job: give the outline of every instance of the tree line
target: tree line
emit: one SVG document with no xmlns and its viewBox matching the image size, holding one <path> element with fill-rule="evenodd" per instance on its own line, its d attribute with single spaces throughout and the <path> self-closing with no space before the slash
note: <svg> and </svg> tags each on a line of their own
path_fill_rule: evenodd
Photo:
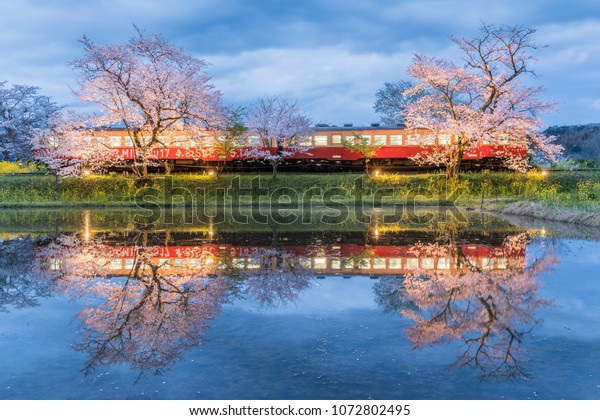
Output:
<svg viewBox="0 0 600 420">
<path fill-rule="evenodd" d="M 133 171 L 141 178 L 148 177 L 148 168 L 155 163 L 151 153 L 154 148 L 175 146 L 178 140 L 176 133 L 184 133 L 200 141 L 199 150 L 226 156 L 238 148 L 250 135 L 256 140 L 249 147 L 251 157 L 270 163 L 275 178 L 279 165 L 291 154 L 306 148 L 302 140 L 313 133 L 312 120 L 295 100 L 282 96 L 264 95 L 249 109 L 224 104 L 221 92 L 213 85 L 204 60 L 192 56 L 159 34 L 148 34 L 136 27 L 134 36 L 124 45 L 98 45 L 85 36 L 81 40 L 84 55 L 69 64 L 79 77 L 75 94 L 79 100 L 96 105 L 96 111 L 84 113 L 64 109 L 39 93 L 37 87 L 0 83 L 0 149 L 3 159 L 40 160 L 51 170 L 62 175 L 77 175 L 85 168 L 103 168 L 120 158 L 105 138 L 98 137 L 96 129 L 118 126 L 127 131 L 134 153 Z M 528 156 L 500 156 L 510 169 L 527 170 L 530 155 L 537 155 L 554 162 L 561 151 L 553 136 L 541 132 L 540 113 L 553 109 L 553 104 L 537 99 L 541 88 L 521 81 L 528 75 L 534 75 L 532 64 L 535 50 L 542 47 L 533 41 L 534 29 L 517 26 L 499 26 L 483 24 L 475 38 L 451 37 L 463 62 L 458 64 L 446 59 L 416 54 L 406 72 L 410 79 L 385 84 L 376 94 L 375 110 L 382 114 L 383 123 L 405 124 L 410 128 L 422 127 L 452 135 L 451 143 L 415 157 L 418 163 L 443 166 L 449 178 L 457 176 L 464 152 L 483 138 L 488 144 L 507 144 L 529 151 Z M 354 143 L 344 144 L 347 148 L 365 149 L 369 159 L 369 147 L 357 136 Z M 34 155 L 34 149 L 43 151 Z"/>
</svg>

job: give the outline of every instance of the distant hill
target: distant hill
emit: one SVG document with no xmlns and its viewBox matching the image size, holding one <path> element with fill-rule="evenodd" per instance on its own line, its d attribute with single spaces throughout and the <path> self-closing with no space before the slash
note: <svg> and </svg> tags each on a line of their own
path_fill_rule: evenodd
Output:
<svg viewBox="0 0 600 420">
<path fill-rule="evenodd" d="M 583 161 L 594 162 L 596 166 L 600 166 L 600 124 L 588 124 L 586 125 L 560 126 L 553 126 L 548 128 L 544 133 L 548 135 L 553 135 L 557 137 L 557 143 L 561 144 L 564 148 L 564 157 L 573 159 L 579 161 Z"/>
</svg>

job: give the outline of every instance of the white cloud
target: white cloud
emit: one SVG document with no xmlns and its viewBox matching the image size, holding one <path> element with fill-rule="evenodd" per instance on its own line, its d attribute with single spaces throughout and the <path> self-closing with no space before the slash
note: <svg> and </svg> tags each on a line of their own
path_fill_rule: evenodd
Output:
<svg viewBox="0 0 600 420">
<path fill-rule="evenodd" d="M 217 55 L 208 57 L 209 62 L 214 63 L 210 70 L 215 75 L 214 84 L 225 93 L 227 98 L 231 98 L 238 102 L 248 102 L 266 94 L 284 95 L 298 99 L 308 113 L 318 120 L 341 123 L 349 119 L 365 117 L 371 120 L 375 118 L 372 108 L 375 92 L 387 81 L 405 79 L 404 70 L 412 58 L 412 53 L 408 51 L 393 54 L 355 53 L 342 48 L 324 47 L 315 49 L 266 49 L 246 52 L 236 55 Z"/>
</svg>

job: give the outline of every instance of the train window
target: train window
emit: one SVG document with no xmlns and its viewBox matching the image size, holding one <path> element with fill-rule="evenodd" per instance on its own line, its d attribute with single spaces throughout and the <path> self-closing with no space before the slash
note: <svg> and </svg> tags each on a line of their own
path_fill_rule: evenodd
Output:
<svg viewBox="0 0 600 420">
<path fill-rule="evenodd" d="M 450 267 L 450 265 L 449 258 L 444 257 L 440 257 L 439 259 L 438 257 L 437 268 L 440 269 L 449 269 Z"/>
<path fill-rule="evenodd" d="M 59 141 L 57 137 L 51 136 L 50 136 L 47 141 L 50 147 L 57 148 L 59 145 Z"/>
<path fill-rule="evenodd" d="M 261 143 L 260 138 L 257 136 L 248 136 L 247 139 L 247 144 L 250 145 L 260 145 Z"/>
<path fill-rule="evenodd" d="M 373 263 L 373 268 L 376 269 L 385 269 L 386 267 L 386 262 L 385 258 L 374 258 Z"/>
<path fill-rule="evenodd" d="M 371 261 L 368 259 L 361 259 L 359 262 L 359 268 L 370 269 L 371 267 Z"/>
<path fill-rule="evenodd" d="M 435 135 L 433 134 L 427 134 L 423 136 L 423 144 L 426 145 L 435 145 L 436 141 Z"/>
<path fill-rule="evenodd" d="M 133 140 L 131 136 L 126 136 L 125 139 L 125 147 L 133 147 Z"/>
<path fill-rule="evenodd" d="M 485 270 L 490 270 L 494 268 L 494 259 L 492 258 L 482 258 L 482 263 L 481 268 Z"/>
<path fill-rule="evenodd" d="M 392 269 L 401 269 L 402 267 L 402 259 L 400 258 L 389 258 L 389 268 Z"/>
<path fill-rule="evenodd" d="M 121 147 L 122 143 L 122 138 L 119 136 L 110 136 L 109 138 L 109 142 L 111 147 Z"/>
<path fill-rule="evenodd" d="M 411 270 L 418 269 L 419 265 L 419 259 L 417 258 L 407 258 L 405 267 L 406 269 Z"/>
<path fill-rule="evenodd" d="M 407 145 L 419 145 L 420 137 L 420 135 L 416 134 L 409 134 L 407 137 Z"/>
<path fill-rule="evenodd" d="M 441 145 L 449 145 L 451 140 L 451 135 L 449 134 L 439 134 L 438 137 L 438 144 Z"/>
<path fill-rule="evenodd" d="M 377 145 L 382 146 L 386 145 L 387 141 L 387 136 L 385 135 L 375 135 L 374 138 L 374 144 Z"/>
<path fill-rule="evenodd" d="M 397 146 L 402 145 L 402 135 L 390 135 L 390 145 L 395 146 Z"/>
<path fill-rule="evenodd" d="M 366 143 L 367 144 L 371 144 L 371 137 L 370 135 L 368 136 L 360 136 L 362 142 Z"/>
<path fill-rule="evenodd" d="M 110 269 L 114 270 L 118 270 L 122 269 L 122 260 L 120 259 L 112 259 L 109 264 Z"/>
<path fill-rule="evenodd" d="M 434 269 L 435 266 L 434 259 L 430 257 L 426 257 L 421 259 L 421 268 L 426 269 Z"/>
<path fill-rule="evenodd" d="M 342 140 L 342 136 L 340 135 L 333 135 L 331 136 L 332 142 L 332 144 L 341 144 Z"/>
<path fill-rule="evenodd" d="M 310 258 L 304 257 L 300 257 L 299 260 L 300 265 L 306 268 L 311 268 L 311 262 Z"/>
<path fill-rule="evenodd" d="M 327 136 L 314 136 L 314 146 L 327 146 L 328 144 L 328 140 Z"/>
<path fill-rule="evenodd" d="M 337 258 L 332 258 L 331 261 L 331 269 L 340 269 L 341 267 L 341 261 Z"/>
<path fill-rule="evenodd" d="M 174 146 L 177 147 L 186 147 L 187 145 L 187 138 L 184 136 L 176 136 L 174 139 Z"/>
<path fill-rule="evenodd" d="M 125 258 L 125 269 L 129 270 L 133 269 L 135 260 L 131 258 L 127 258 L 126 260 Z"/>
<path fill-rule="evenodd" d="M 300 139 L 299 137 L 297 144 L 300 146 L 310 146 L 312 145 L 312 141 L 311 137 L 301 137 Z"/>
<path fill-rule="evenodd" d="M 509 142 L 509 138 L 508 134 L 501 134 L 499 137 L 499 143 L 502 144 L 508 144 Z"/>
<path fill-rule="evenodd" d="M 314 269 L 326 269 L 327 267 L 327 259 L 322 257 L 318 257 L 320 258 L 314 258 Z"/>
<path fill-rule="evenodd" d="M 52 259 L 50 263 L 50 270 L 55 271 L 60 270 L 61 268 L 61 260 L 57 259 Z"/>
<path fill-rule="evenodd" d="M 497 261 L 497 267 L 499 270 L 503 270 L 507 269 L 508 265 L 508 259 L 506 258 L 498 258 Z"/>
</svg>

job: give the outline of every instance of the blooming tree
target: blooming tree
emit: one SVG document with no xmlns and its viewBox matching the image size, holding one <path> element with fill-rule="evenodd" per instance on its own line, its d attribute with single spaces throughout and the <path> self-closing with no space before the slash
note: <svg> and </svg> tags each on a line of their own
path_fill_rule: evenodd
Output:
<svg viewBox="0 0 600 420">
<path fill-rule="evenodd" d="M 40 130 L 45 130 L 51 126 L 52 119 L 60 109 L 49 97 L 38 94 L 39 87 L 23 85 L 15 85 L 9 88 L 5 81 L 0 83 L 0 152 L 4 160 L 15 159 L 29 160 L 33 159 L 33 140 Z"/>
<path fill-rule="evenodd" d="M 99 365 L 125 363 L 142 373 L 148 370 L 158 374 L 170 367 L 182 357 L 183 351 L 199 344 L 209 327 L 208 323 L 219 314 L 222 304 L 228 300 L 228 280 L 218 277 L 207 278 L 206 261 L 210 256 L 200 248 L 194 255 L 195 259 L 161 260 L 157 247 L 148 244 L 148 232 L 141 232 L 129 240 L 128 247 L 107 246 L 100 237 L 83 238 L 72 235 L 62 235 L 39 251 L 39 257 L 53 268 L 47 272 L 53 274 L 57 289 L 74 298 L 94 299 L 78 315 L 85 327 L 82 342 L 75 347 L 90 356 L 83 372 L 88 373 Z M 129 261 L 130 267 L 125 271 L 114 266 L 115 262 Z"/>
<path fill-rule="evenodd" d="M 110 165 L 114 165 L 124 159 L 117 150 L 113 149 L 105 137 L 99 136 L 97 131 L 87 125 L 86 117 L 73 113 L 63 114 L 58 112 L 52 119 L 51 126 L 43 130 L 38 130 L 33 143 L 36 151 L 35 156 L 37 161 L 42 162 L 51 171 L 59 176 L 79 176 L 88 171 L 97 172 Z"/>
<path fill-rule="evenodd" d="M 410 95 L 420 94 L 424 95 L 406 106 L 406 122 L 411 127 L 427 127 L 435 132 L 451 134 L 450 144 L 437 146 L 435 150 L 419 154 L 416 159 L 420 163 L 446 166 L 448 178 L 457 176 L 464 153 L 479 141 L 484 141 L 497 148 L 499 158 L 503 158 L 509 168 L 524 171 L 528 165 L 527 156 L 520 152 L 526 151 L 540 153 L 550 160 L 555 160 L 562 148 L 554 143 L 555 138 L 546 136 L 539 132 L 543 125 L 538 114 L 553 108 L 553 104 L 539 100 L 537 96 L 542 87 L 524 86 L 518 81 L 528 74 L 534 74 L 532 66 L 532 52 L 541 47 L 531 39 L 536 30 L 517 26 L 496 26 L 484 24 L 480 30 L 480 36 L 475 38 L 451 38 L 461 51 L 464 63 L 461 67 L 448 60 L 416 54 L 408 71 L 414 82 L 414 86 L 405 92 Z"/>
<path fill-rule="evenodd" d="M 255 144 L 251 144 L 246 157 L 265 160 L 273 167 L 272 177 L 275 179 L 279 165 L 284 162 L 286 158 L 296 153 L 306 153 L 312 147 L 304 142 L 313 132 L 311 119 L 302 112 L 300 107 L 296 102 L 282 96 L 265 96 L 257 101 L 250 115 L 249 122 L 249 136 L 255 136 L 259 141 Z"/>
<path fill-rule="evenodd" d="M 440 258 L 450 258 L 454 269 L 432 270 L 417 269 L 407 274 L 399 291 L 403 305 L 399 311 L 416 324 L 407 330 L 407 336 L 416 348 L 457 340 L 462 340 L 465 346 L 463 354 L 459 357 L 458 364 L 476 366 L 484 372 L 484 377 L 524 375 L 521 344 L 525 335 L 537 321 L 533 315 L 535 309 L 549 303 L 537 295 L 539 287 L 538 276 L 557 261 L 551 248 L 546 253 L 526 266 L 524 260 L 525 248 L 529 240 L 526 232 L 507 237 L 502 247 L 493 253 L 493 258 L 506 261 L 506 268 L 483 267 L 465 254 L 462 246 L 453 240 L 445 244 L 418 244 L 412 250 L 417 256 L 424 255 Z"/>
<path fill-rule="evenodd" d="M 89 126 L 109 126 L 114 124 L 123 125 L 128 132 L 135 155 L 135 172 L 142 177 L 147 177 L 149 166 L 154 158 L 151 150 L 157 147 L 168 147 L 175 143 L 175 133 L 185 132 L 192 136 L 203 136 L 210 129 L 224 125 L 224 120 L 220 93 L 210 82 L 210 77 L 205 70 L 207 63 L 203 60 L 184 54 L 183 50 L 156 34 L 148 35 L 136 28 L 137 34 L 125 45 L 97 45 L 85 36 L 81 41 L 86 56 L 71 63 L 72 68 L 79 73 L 79 88 L 76 93 L 81 100 L 100 105 L 100 114 L 89 118 Z"/>
</svg>

